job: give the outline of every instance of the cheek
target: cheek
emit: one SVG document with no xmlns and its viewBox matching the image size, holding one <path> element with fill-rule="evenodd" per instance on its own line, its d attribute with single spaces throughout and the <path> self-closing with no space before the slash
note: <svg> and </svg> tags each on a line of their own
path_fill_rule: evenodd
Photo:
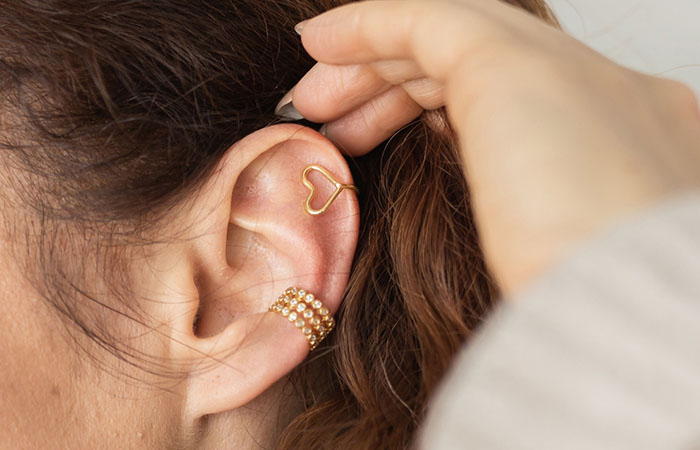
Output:
<svg viewBox="0 0 700 450">
<path fill-rule="evenodd" d="M 45 299 L 41 297 L 31 288 L 0 245 L 0 450 L 49 449 L 94 450 L 120 448 L 156 449 L 171 448 L 175 433 L 173 425 L 178 423 L 182 397 L 175 392 L 173 380 L 167 380 L 169 390 L 162 389 L 163 379 L 156 377 L 149 378 L 145 372 L 137 371 L 130 367 L 117 367 L 111 360 L 100 359 L 111 369 L 110 373 L 83 352 L 78 350 L 58 316 Z"/>
<path fill-rule="evenodd" d="M 0 313 L 0 328 L 2 335 L 0 342 L 0 449 L 41 448 L 61 448 L 59 441 L 70 437 L 72 425 L 81 426 L 74 419 L 67 420 L 71 415 L 71 410 L 77 398 L 75 390 L 75 377 L 80 373 L 75 366 L 75 359 L 67 342 L 63 337 L 64 332 L 57 318 L 53 317 L 44 303 L 28 286 L 23 285 L 24 279 L 6 264 L 0 262 Z"/>
</svg>

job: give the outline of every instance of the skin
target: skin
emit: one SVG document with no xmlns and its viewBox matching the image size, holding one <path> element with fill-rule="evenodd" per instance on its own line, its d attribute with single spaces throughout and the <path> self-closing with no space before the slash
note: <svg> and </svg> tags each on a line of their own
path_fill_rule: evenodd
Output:
<svg viewBox="0 0 700 450">
<path fill-rule="evenodd" d="M 334 146 L 317 132 L 295 125 L 276 125 L 259 130 L 232 146 L 205 185 L 165 218 L 152 237 L 162 243 L 128 249 L 129 298 L 120 299 L 98 294 L 99 300 L 118 310 L 122 301 L 137 302 L 149 320 L 134 321 L 83 302 L 82 307 L 128 345 L 132 355 L 147 355 L 153 374 L 113 357 L 74 330 L 66 327 L 19 269 L 15 256 L 27 253 L 22 241 L 1 226 L 2 238 L 0 301 L 6 314 L 0 315 L 0 329 L 5 330 L 0 345 L 0 449 L 247 449 L 272 448 L 279 434 L 302 408 L 295 390 L 289 387 L 287 375 L 309 355 L 309 344 L 297 328 L 281 315 L 267 312 L 269 305 L 288 287 L 295 284 L 317 294 L 333 313 L 337 310 L 350 270 L 359 228 L 357 199 L 351 190 L 342 192 L 325 215 L 316 218 L 306 214 L 303 207 L 309 191 L 300 181 L 305 166 L 319 163 L 344 183 L 353 182 L 344 159 Z M 312 206 L 321 206 L 335 188 L 317 175 L 308 176 L 318 190 Z M 100 293 L 111 272 L 85 275 L 90 291 Z M 30 221 L 25 211 L 2 208 L 6 219 Z M 198 314 L 197 330 L 192 326 Z"/>
<path fill-rule="evenodd" d="M 337 309 L 346 284 L 357 236 L 357 201 L 349 191 L 341 195 L 327 215 L 319 219 L 306 216 L 300 207 L 308 194 L 297 180 L 304 167 L 318 162 L 345 182 L 352 182 L 348 168 L 334 144 L 355 156 L 364 153 L 424 110 L 444 105 L 458 134 L 486 258 L 507 295 L 514 294 L 587 239 L 614 222 L 682 191 L 697 188 L 700 170 L 698 108 L 693 94 L 680 84 L 632 72 L 617 65 L 556 30 L 501 2 L 468 1 L 376 1 L 344 6 L 305 23 L 301 30 L 304 47 L 321 63 L 287 96 L 305 117 L 327 123 L 326 136 L 288 124 L 258 131 L 233 146 L 205 187 L 193 194 L 155 233 L 173 241 L 132 252 L 133 297 L 152 320 L 142 324 L 105 316 L 113 331 L 178 375 L 163 388 L 163 379 L 115 361 L 99 349 L 88 347 L 93 359 L 78 351 L 65 327 L 21 273 L 14 255 L 23 254 L 22 242 L 5 230 L 0 238 L 0 301 L 6 314 L 0 315 L 0 442 L 2 449 L 197 448 L 258 448 L 273 445 L 275 435 L 300 405 L 284 391 L 285 375 L 309 354 L 303 338 L 284 318 L 263 311 L 286 286 L 296 283 L 322 295 L 333 312 Z M 3 204 L 6 222 L 26 223 L 25 213 Z M 87 282 L 99 286 L 109 274 L 95 274 Z M 198 309 L 201 313 L 197 332 L 191 327 Z M 319 188 L 319 197 L 330 195 L 329 188 Z M 4 199 L 13 196 L 6 185 Z"/>
<path fill-rule="evenodd" d="M 425 110 L 446 106 L 450 121 L 460 139 L 465 175 L 471 189 L 474 211 L 486 260 L 507 296 L 512 296 L 587 240 L 612 224 L 679 193 L 697 188 L 700 181 L 700 116 L 696 97 L 690 89 L 679 83 L 634 72 L 616 64 L 553 27 L 505 3 L 476 0 L 435 0 L 395 1 L 381 0 L 344 6 L 299 25 L 304 47 L 320 63 L 308 73 L 281 103 L 291 100 L 303 117 L 326 124 L 325 135 L 353 156 L 365 153 Z"/>
</svg>

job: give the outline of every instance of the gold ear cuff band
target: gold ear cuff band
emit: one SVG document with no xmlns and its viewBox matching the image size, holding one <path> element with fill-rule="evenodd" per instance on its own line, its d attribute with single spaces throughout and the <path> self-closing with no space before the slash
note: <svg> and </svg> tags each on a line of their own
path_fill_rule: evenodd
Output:
<svg viewBox="0 0 700 450">
<path fill-rule="evenodd" d="M 296 287 L 290 287 L 270 306 L 269 311 L 279 313 L 295 325 L 302 333 L 309 343 L 312 352 L 335 327 L 335 320 L 330 314 L 329 309 L 318 299 L 314 295 Z"/>
<path fill-rule="evenodd" d="M 357 193 L 359 192 L 358 188 L 353 185 L 340 183 L 329 171 L 322 167 L 317 165 L 311 165 L 305 169 L 302 175 L 302 183 L 311 191 L 305 202 L 305 211 L 312 216 L 320 215 L 325 213 L 343 190 L 351 190 Z M 315 194 L 315 187 L 307 177 L 312 170 L 320 173 L 326 178 L 335 186 L 335 190 L 325 204 L 319 209 L 315 209 L 311 207 L 311 202 Z"/>
</svg>

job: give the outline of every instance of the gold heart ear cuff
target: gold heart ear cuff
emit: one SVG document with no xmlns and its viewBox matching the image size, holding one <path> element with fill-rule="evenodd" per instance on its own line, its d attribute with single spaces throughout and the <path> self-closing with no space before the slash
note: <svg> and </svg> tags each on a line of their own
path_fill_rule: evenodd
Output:
<svg viewBox="0 0 700 450">
<path fill-rule="evenodd" d="M 296 287 L 290 287 L 270 306 L 269 311 L 281 314 L 296 326 L 302 333 L 307 340 L 310 346 L 312 352 L 335 327 L 335 322 L 328 308 L 318 299 L 314 295 Z"/>
<path fill-rule="evenodd" d="M 304 170 L 302 177 L 302 183 L 311 191 L 305 202 L 305 211 L 309 214 L 313 216 L 324 214 L 343 190 L 351 190 L 357 193 L 359 192 L 358 188 L 353 185 L 340 183 L 331 173 L 321 166 L 315 165 L 311 165 Z M 315 194 L 315 187 L 308 178 L 309 172 L 316 171 L 320 173 L 330 181 L 335 186 L 335 190 L 321 209 L 315 209 L 311 207 L 311 202 Z"/>
</svg>

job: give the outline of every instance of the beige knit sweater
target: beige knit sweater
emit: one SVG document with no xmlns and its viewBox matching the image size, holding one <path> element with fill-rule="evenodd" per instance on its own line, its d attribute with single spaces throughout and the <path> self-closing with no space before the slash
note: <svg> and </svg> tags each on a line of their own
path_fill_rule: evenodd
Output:
<svg viewBox="0 0 700 450">
<path fill-rule="evenodd" d="M 672 199 L 618 225 L 584 245 L 578 252 L 502 307 L 458 359 L 433 404 L 420 440 L 420 448 L 427 450 L 469 449 L 474 450 L 613 450 L 681 450 L 700 449 L 700 191 Z"/>
</svg>

